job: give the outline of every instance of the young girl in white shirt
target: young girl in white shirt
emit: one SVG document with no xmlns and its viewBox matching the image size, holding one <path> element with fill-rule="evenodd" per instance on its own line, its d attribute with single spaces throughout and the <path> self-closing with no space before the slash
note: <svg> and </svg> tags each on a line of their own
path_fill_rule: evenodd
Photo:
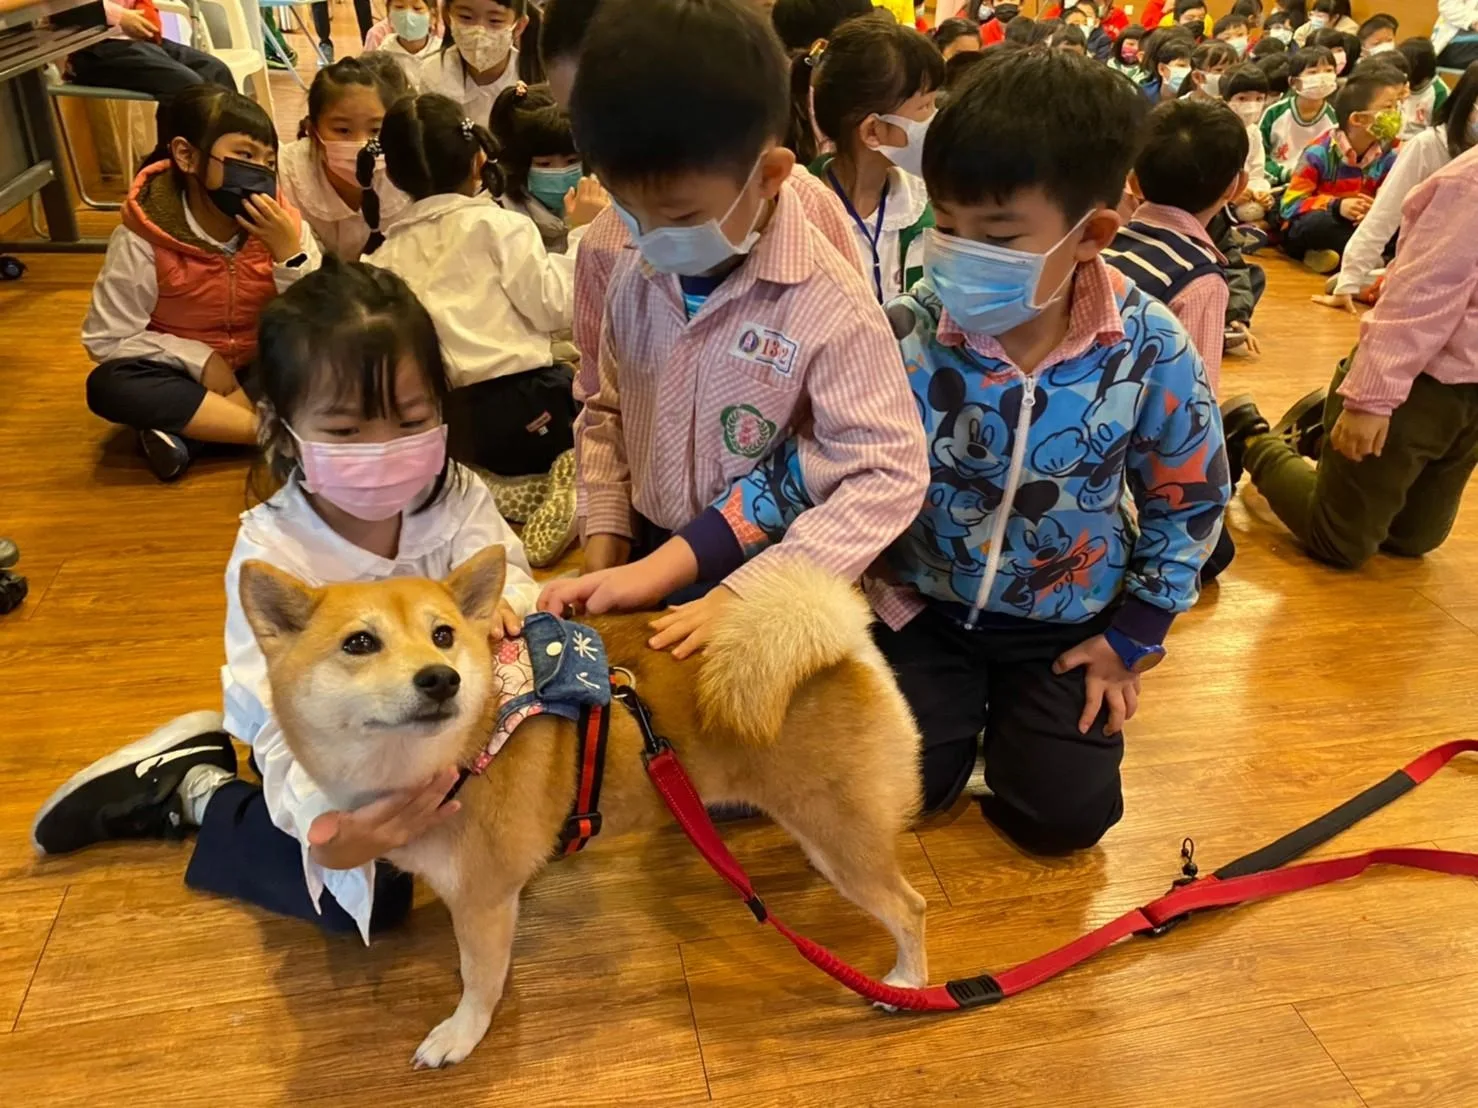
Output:
<svg viewBox="0 0 1478 1108">
<path fill-rule="evenodd" d="M 318 71 L 308 92 L 308 116 L 302 126 L 301 137 L 281 150 L 279 166 L 284 196 L 304 215 L 325 252 L 347 261 L 358 260 L 372 234 L 363 211 L 364 189 L 357 179 L 359 157 L 367 144 L 377 137 L 387 108 L 385 90 L 372 69 L 358 58 L 349 57 Z M 379 206 L 378 219 L 383 226 L 409 204 L 409 199 L 385 181 L 382 168 L 372 179 Z"/>
<path fill-rule="evenodd" d="M 450 97 L 460 105 L 464 115 L 485 127 L 489 120 L 492 106 L 498 94 L 519 81 L 518 44 L 528 23 L 527 0 L 444 0 L 443 19 L 449 30 L 451 43 L 444 43 L 438 55 L 422 61 L 422 89 Z"/>
<path fill-rule="evenodd" d="M 247 372 L 255 350 L 258 316 L 267 302 L 318 264 L 318 248 L 312 234 L 278 187 L 276 130 L 261 106 L 236 92 L 201 83 L 179 94 L 159 109 L 159 146 L 130 187 L 120 226 L 113 231 L 82 330 L 82 345 L 98 364 L 87 380 L 87 404 L 97 416 L 135 429 L 147 463 L 159 480 L 173 481 L 185 473 L 200 443 L 255 444 L 258 424 Z"/>
<path fill-rule="evenodd" d="M 555 559 L 574 537 L 573 368 L 555 362 L 552 341 L 572 326 L 574 256 L 547 253 L 537 228 L 527 217 L 499 206 L 493 198 L 502 190 L 496 144 L 487 128 L 464 116 L 460 107 L 447 97 L 430 93 L 398 103 L 386 116 L 380 135 L 388 179 L 414 201 L 386 231 L 385 243 L 367 259 L 400 275 L 422 300 L 435 323 L 447 361 L 453 392 L 447 397 L 446 418 L 454 454 L 503 479 L 550 474 L 548 498 L 528 521 L 535 534 L 525 534 L 535 565 Z"/>
<path fill-rule="evenodd" d="M 516 634 L 538 598 L 519 540 L 500 517 L 485 486 L 447 457 L 441 407 L 448 388 L 436 332 L 426 311 L 397 276 L 368 266 L 331 262 L 269 307 L 262 320 L 260 357 L 265 467 L 282 486 L 270 499 L 244 514 L 227 570 L 226 662 L 222 669 L 225 711 L 189 714 L 85 768 L 54 793 L 37 815 L 31 835 L 37 851 L 54 855 L 110 839 L 179 837 L 196 828 L 199 836 L 184 880 L 191 887 L 362 936 L 403 919 L 410 907 L 410 879 L 375 860 L 458 812 L 457 801 L 442 802 L 457 774 L 451 765 L 418 789 L 389 794 L 351 811 L 336 811 L 294 757 L 274 716 L 265 660 L 243 611 L 238 585 L 243 562 L 260 559 L 314 585 L 414 576 L 440 578 L 487 545 L 502 544 L 508 553 L 508 577 L 493 634 Z M 238 777 L 231 735 L 250 746 L 260 784 Z"/>
<path fill-rule="evenodd" d="M 821 133 L 835 145 L 835 154 L 823 155 L 809 168 L 839 196 L 852 223 L 868 283 L 882 304 L 904 292 L 922 274 L 923 230 L 934 223 L 921 175 L 924 138 L 944 76 L 944 65 L 937 47 L 917 30 L 884 20 L 858 19 L 843 23 L 821 53 L 795 63 L 814 67 L 810 90 L 814 120 Z"/>
<path fill-rule="evenodd" d="M 413 89 L 419 93 L 422 87 L 423 69 L 427 63 L 439 57 L 444 37 L 444 32 L 434 0 L 388 0 L 386 20 L 372 27 L 365 39 L 364 48 L 366 52 L 377 51 L 393 56 L 404 72 Z"/>
</svg>

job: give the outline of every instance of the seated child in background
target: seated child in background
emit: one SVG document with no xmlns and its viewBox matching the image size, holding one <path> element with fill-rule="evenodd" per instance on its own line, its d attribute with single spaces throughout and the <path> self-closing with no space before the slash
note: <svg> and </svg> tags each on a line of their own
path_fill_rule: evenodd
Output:
<svg viewBox="0 0 1478 1108">
<path fill-rule="evenodd" d="M 494 202 L 502 187 L 495 143 L 487 128 L 464 117 L 460 106 L 445 96 L 425 94 L 402 100 L 386 115 L 380 137 L 388 179 L 414 201 L 387 230 L 385 242 L 368 260 L 401 276 L 427 308 L 440 336 L 452 388 L 443 406 L 451 455 L 490 473 L 495 495 L 527 501 L 529 482 L 506 482 L 497 478 L 548 478 L 543 497 L 529 516 L 525 539 L 535 564 L 551 563 L 573 542 L 574 517 L 572 369 L 553 358 L 552 341 L 571 326 L 574 259 L 547 252 L 533 221 Z"/>
<path fill-rule="evenodd" d="M 319 265 L 319 247 L 294 208 L 278 201 L 276 129 L 256 102 L 215 85 L 199 84 L 160 105 L 159 146 L 131 185 L 120 225 L 112 232 L 82 331 L 82 345 L 98 364 L 87 379 L 87 405 L 97 416 L 135 429 L 149 466 L 161 481 L 182 477 L 201 442 L 255 445 L 258 427 L 255 403 L 237 376 L 250 365 L 256 348 L 258 316 L 273 296 Z"/>
<path fill-rule="evenodd" d="M 1068 51 L 1082 57 L 1087 57 L 1087 38 L 1081 26 L 1067 24 L 1053 32 L 1049 41 L 1052 49 Z"/>
<path fill-rule="evenodd" d="M 1067 26 L 1076 28 L 1085 36 L 1085 47 L 1087 55 L 1099 61 L 1106 61 L 1112 51 L 1114 40 L 1101 24 L 1097 7 L 1093 0 L 1081 0 L 1078 4 L 1068 7 L 1062 17 Z"/>
<path fill-rule="evenodd" d="M 422 61 L 420 88 L 446 96 L 459 103 L 465 116 L 485 126 L 498 93 L 519 81 L 518 44 L 528 23 L 528 0 L 443 0 L 443 19 L 449 30 L 452 45 L 440 45 L 436 52 Z"/>
<path fill-rule="evenodd" d="M 1101 254 L 1107 263 L 1170 309 L 1189 334 L 1203 362 L 1212 393 L 1218 389 L 1228 298 L 1225 262 L 1207 233 L 1207 223 L 1245 187 L 1246 131 L 1240 120 L 1221 103 L 1188 99 L 1160 105 L 1150 115 L 1128 185 L 1144 202 Z"/>
<path fill-rule="evenodd" d="M 1227 70 L 1238 63 L 1239 57 L 1234 49 L 1226 43 L 1213 40 L 1199 44 L 1191 55 L 1192 74 L 1189 81 L 1182 87 L 1181 96 L 1213 100 L 1220 99 L 1220 76 Z"/>
<path fill-rule="evenodd" d="M 978 52 L 983 48 L 980 26 L 972 20 L 964 18 L 950 18 L 938 24 L 933 33 L 933 41 L 946 61 L 960 53 L 967 52 Z"/>
<path fill-rule="evenodd" d="M 1434 126 L 1421 130 L 1414 139 L 1401 141 L 1395 161 L 1373 204 L 1347 243 L 1331 295 L 1314 295 L 1313 302 L 1354 312 L 1353 300 L 1357 297 L 1369 303 L 1376 292 L 1400 224 L 1403 205 L 1416 186 L 1478 143 L 1478 128 L 1473 121 L 1478 100 L 1478 67 L 1470 67 L 1438 111 Z"/>
<path fill-rule="evenodd" d="M 366 52 L 381 51 L 394 57 L 404 72 L 414 91 L 421 91 L 423 66 L 435 61 L 442 47 L 444 34 L 435 0 L 387 0 L 387 18 L 374 25 L 365 38 L 364 48 Z"/>
<path fill-rule="evenodd" d="M 1478 455 L 1478 153 L 1472 148 L 1412 190 L 1403 209 L 1398 248 L 1378 303 L 1362 320 L 1359 347 L 1337 370 L 1321 413 L 1329 435 L 1312 469 L 1284 433 L 1296 420 L 1296 409 L 1271 429 L 1250 396 L 1233 397 L 1222 406 L 1234 478 L 1239 475 L 1243 458 L 1259 493 L 1312 557 L 1341 568 L 1358 568 L 1379 550 L 1402 557 L 1419 557 L 1437 548 L 1448 537 Z M 1317 393 L 1300 405 L 1324 399 Z"/>
<path fill-rule="evenodd" d="M 1347 76 L 1353 63 L 1352 58 L 1351 45 L 1355 47 L 1354 53 L 1358 56 L 1358 44 L 1353 42 L 1352 37 L 1343 32 L 1327 29 L 1310 36 L 1304 48 L 1328 49 L 1333 59 L 1336 78 L 1341 79 Z"/>
<path fill-rule="evenodd" d="M 809 221 L 790 180 L 795 155 L 780 145 L 788 117 L 787 59 L 770 25 L 748 0 L 606 0 L 588 28 L 570 105 L 575 135 L 637 246 L 618 261 L 607 293 L 597 386 L 578 422 L 588 570 L 611 567 L 656 547 L 670 531 L 690 523 L 717 494 L 786 436 L 796 437 L 808 485 L 819 502 L 775 549 L 726 581 L 736 592 L 779 559 L 803 557 L 846 578 L 856 578 L 914 518 L 928 481 L 923 438 L 898 349 L 873 291 Z"/>
<path fill-rule="evenodd" d="M 961 53 L 946 61 L 944 81 L 940 91 L 939 101 L 941 104 L 950 92 L 960 87 L 977 65 L 985 61 L 986 53 L 982 51 Z"/>
<path fill-rule="evenodd" d="M 882 620 L 874 634 L 922 726 L 925 809 L 949 807 L 965 788 L 985 734 L 986 816 L 1027 851 L 1058 853 L 1092 846 L 1121 817 L 1122 726 L 1138 706 L 1140 673 L 1154 665 L 1174 616 L 1195 604 L 1199 571 L 1216 538 L 1229 491 L 1219 425 L 1201 360 L 1169 310 L 1125 281 L 1097 256 L 1119 227 L 1115 213 L 1146 111 L 1139 92 L 1105 67 L 1059 52 L 1006 51 L 991 59 L 934 120 L 923 170 L 940 228 L 929 232 L 925 279 L 890 308 L 930 447 L 934 483 L 913 525 L 888 551 L 868 591 Z M 717 497 L 708 512 L 647 562 L 548 587 L 540 605 L 638 606 L 688 581 L 718 574 L 805 524 L 816 487 L 796 463 L 807 460 L 791 440 Z M 692 604 L 666 616 L 654 645 L 702 643 L 705 627 Z M 1137 506 L 1138 529 L 1128 524 L 1126 489 Z"/>
<path fill-rule="evenodd" d="M 528 216 L 537 227 L 547 252 L 563 254 L 573 249 L 583 231 L 610 203 L 596 178 L 586 176 L 583 161 L 576 151 L 567 113 L 556 104 L 546 85 L 527 86 L 520 84 L 503 91 L 495 101 L 489 126 L 498 148 L 497 163 L 503 176 L 503 191 L 498 201 L 507 209 Z"/>
<path fill-rule="evenodd" d="M 1259 58 L 1256 63 L 1267 77 L 1269 88 L 1269 106 L 1290 94 L 1290 84 L 1289 77 L 1291 56 L 1285 52 Z"/>
<path fill-rule="evenodd" d="M 1250 29 L 1247 15 L 1234 11 L 1216 20 L 1213 26 L 1213 35 L 1214 39 L 1225 43 L 1233 49 L 1239 60 L 1247 55 L 1250 45 Z"/>
<path fill-rule="evenodd" d="M 1140 64 L 1142 43 L 1149 31 L 1137 23 L 1125 28 L 1114 42 L 1108 62 L 1108 67 L 1139 83 L 1143 81 L 1145 73 Z"/>
<path fill-rule="evenodd" d="M 359 61 L 371 72 L 381 85 L 382 99 L 387 108 L 403 97 L 418 93 L 419 89 L 407 75 L 406 71 L 393 56 L 383 51 L 366 51 L 357 56 Z"/>
<path fill-rule="evenodd" d="M 1294 32 L 1294 40 L 1302 46 L 1313 36 L 1326 30 L 1344 33 L 1355 33 L 1359 25 L 1352 19 L 1350 0 L 1316 0 L 1309 8 L 1308 20 Z"/>
<path fill-rule="evenodd" d="M 106 23 L 115 29 L 115 35 L 69 55 L 67 62 L 73 81 L 79 84 L 131 90 L 166 98 L 203 82 L 231 91 L 238 90 L 230 68 L 221 60 L 204 51 L 163 38 L 160 14 L 151 0 L 103 0 Z"/>
<path fill-rule="evenodd" d="M 1409 93 L 1401 106 L 1403 121 L 1402 140 L 1410 139 L 1434 123 L 1437 111 L 1449 96 L 1446 84 L 1437 75 L 1437 57 L 1431 39 L 1423 37 L 1406 38 L 1400 45 L 1397 52 L 1406 59 Z"/>
<path fill-rule="evenodd" d="M 331 260 L 263 312 L 259 369 L 265 412 L 262 467 L 281 488 L 244 515 L 226 570 L 225 664 L 221 669 L 225 712 L 192 712 L 84 769 L 49 798 L 36 817 L 31 836 L 38 851 L 51 856 L 118 839 L 175 839 L 199 831 L 184 879 L 187 886 L 306 921 L 328 932 L 369 935 L 404 921 L 413 901 L 410 876 L 378 860 L 456 813 L 458 802 L 442 803 L 457 773 L 450 765 L 419 788 L 382 795 L 351 811 L 337 811 L 288 748 L 275 715 L 264 655 L 244 613 L 239 581 L 242 563 L 257 559 L 317 586 L 415 575 L 439 579 L 490 544 L 504 545 L 509 579 L 490 629 L 496 639 L 518 631 L 538 596 L 519 539 L 500 517 L 486 488 L 447 456 L 440 406 L 448 390 L 437 334 L 425 310 L 402 281 L 387 271 Z M 261 784 L 239 776 L 231 736 L 249 745 Z M 346 654 L 367 653 L 377 645 L 367 631 L 358 630 L 345 643 Z M 385 484 L 387 454 L 393 455 L 395 484 Z"/>
<path fill-rule="evenodd" d="M 1355 34 L 1360 43 L 1362 58 L 1376 56 L 1397 49 L 1396 41 L 1399 23 L 1395 17 L 1385 13 L 1376 13 L 1368 18 L 1359 27 Z"/>
<path fill-rule="evenodd" d="M 1144 94 L 1153 104 L 1174 99 L 1181 91 L 1192 71 L 1191 59 L 1196 47 L 1194 40 L 1177 28 L 1162 28 L 1147 38 L 1143 55 L 1143 64 L 1148 76 L 1142 87 Z"/>
<path fill-rule="evenodd" d="M 1268 43 L 1275 43 L 1285 51 L 1289 49 L 1294 37 L 1294 33 L 1289 12 L 1285 10 L 1275 10 L 1264 17 L 1262 35 L 1254 49 Z"/>
<path fill-rule="evenodd" d="M 359 159 L 367 144 L 377 138 L 387 107 L 383 85 L 361 60 L 351 56 L 318 71 L 308 92 L 308 114 L 300 131 L 300 138 L 283 149 L 278 160 L 284 199 L 302 213 L 325 252 L 347 261 L 358 260 L 372 234 L 362 209 L 364 189 L 358 182 Z M 379 221 L 392 221 L 409 203 L 410 199 L 387 183 L 381 166 L 375 165 L 371 180 L 379 203 Z"/>
<path fill-rule="evenodd" d="M 1358 223 L 1365 217 L 1395 159 L 1401 125 L 1398 103 L 1405 82 L 1393 70 L 1371 70 L 1369 74 L 1352 78 L 1336 97 L 1337 128 L 1305 150 L 1283 196 L 1279 213 L 1287 225 L 1282 238 L 1283 250 L 1319 274 L 1328 274 L 1339 268 L 1341 253 Z"/>
<path fill-rule="evenodd" d="M 1264 114 L 1260 126 L 1266 157 L 1266 176 L 1273 187 L 1286 185 L 1306 147 L 1321 139 L 1337 126 L 1337 117 L 1329 101 L 1337 87 L 1334 56 L 1323 48 L 1305 48 L 1292 55 L 1288 65 L 1289 95 L 1271 105 Z"/>
<path fill-rule="evenodd" d="M 1244 124 L 1248 140 L 1248 154 L 1244 168 L 1247 178 L 1245 190 L 1233 200 L 1236 217 L 1244 223 L 1255 224 L 1262 222 L 1273 205 L 1272 188 L 1267 176 L 1265 155 L 1259 123 L 1268 104 L 1268 81 L 1263 71 L 1257 65 L 1241 64 L 1224 74 L 1221 84 L 1225 102 Z"/>
<path fill-rule="evenodd" d="M 854 19 L 840 26 L 814 63 L 810 88 L 815 125 L 834 146 L 835 154 L 821 156 L 808 168 L 831 187 L 846 208 L 870 284 L 878 301 L 887 302 L 911 285 L 922 273 L 922 232 L 934 223 L 920 176 L 924 138 L 944 76 L 944 64 L 929 40 L 912 29 L 876 19 Z"/>
</svg>

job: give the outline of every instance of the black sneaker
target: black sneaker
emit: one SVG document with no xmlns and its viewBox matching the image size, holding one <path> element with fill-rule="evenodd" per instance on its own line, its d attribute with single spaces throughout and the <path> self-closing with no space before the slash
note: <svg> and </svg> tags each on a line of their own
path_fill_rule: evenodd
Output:
<svg viewBox="0 0 1478 1108">
<path fill-rule="evenodd" d="M 1255 434 L 1266 434 L 1270 429 L 1269 424 L 1259 411 L 1251 395 L 1243 394 L 1229 399 L 1221 405 L 1221 410 L 1226 447 L 1230 483 L 1234 492 L 1244 472 L 1243 466 L 1247 439 Z"/>
<path fill-rule="evenodd" d="M 320 56 L 322 60 L 322 66 L 326 67 L 335 63 L 335 49 L 332 42 L 321 42 L 318 48 Z"/>
<path fill-rule="evenodd" d="M 1329 389 L 1322 387 L 1309 393 L 1291 406 L 1271 429 L 1272 433 L 1284 438 L 1301 456 L 1317 461 L 1321 452 L 1325 434 L 1323 416 Z"/>
<path fill-rule="evenodd" d="M 178 838 L 186 833 L 178 791 L 186 772 L 199 765 L 213 765 L 234 774 L 238 766 L 230 737 L 221 730 L 221 713 L 205 711 L 181 716 L 146 737 L 108 755 L 74 775 L 43 804 L 32 826 L 32 844 L 40 854 L 62 854 L 103 841 L 122 839 Z"/>
<path fill-rule="evenodd" d="M 139 443 L 152 472 L 163 482 L 172 482 L 181 477 L 189 468 L 191 457 L 188 445 L 181 436 L 153 429 L 138 431 Z"/>
</svg>

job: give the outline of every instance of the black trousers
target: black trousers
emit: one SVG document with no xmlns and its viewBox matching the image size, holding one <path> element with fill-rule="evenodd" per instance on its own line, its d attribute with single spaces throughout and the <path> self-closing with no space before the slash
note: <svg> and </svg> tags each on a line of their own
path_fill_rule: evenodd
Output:
<svg viewBox="0 0 1478 1108">
<path fill-rule="evenodd" d="M 321 43 L 331 43 L 331 15 L 330 4 L 325 0 L 311 5 L 312 16 L 316 32 Z M 354 6 L 361 44 L 375 22 L 370 0 L 354 0 Z"/>
<path fill-rule="evenodd" d="M 106 40 L 71 55 L 71 70 L 74 82 L 84 85 L 118 88 L 165 97 L 201 83 L 212 83 L 236 92 L 237 86 L 229 68 L 222 62 L 205 52 L 167 40 L 157 43 L 122 40 Z"/>
<path fill-rule="evenodd" d="M 507 477 L 547 473 L 560 455 L 573 448 L 573 424 L 578 407 L 573 396 L 573 369 L 565 364 L 556 365 L 501 377 L 451 390 L 443 402 L 448 431 L 448 446 L 452 457 Z"/>
<path fill-rule="evenodd" d="M 1038 854 L 1059 854 L 1092 846 L 1123 816 L 1119 769 L 1123 753 L 1122 735 L 1105 735 L 1106 708 L 1083 735 L 1077 724 L 1085 702 L 1085 677 L 1081 668 L 1059 675 L 1052 671 L 1053 661 L 1067 649 L 1101 633 L 1110 621 L 1107 612 L 1084 624 L 1048 624 L 1025 620 L 969 630 L 938 608 L 930 606 L 896 633 L 881 623 L 874 628 L 875 640 L 894 670 L 922 732 L 925 810 L 939 810 L 953 804 L 967 784 L 983 730 L 987 782 L 994 795 L 982 800 L 984 815 L 1023 849 Z"/>
<path fill-rule="evenodd" d="M 1333 250 L 1341 254 L 1355 230 L 1355 224 L 1328 211 L 1315 211 L 1294 217 L 1283 232 L 1283 247 L 1286 253 L 1296 259 L 1301 259 L 1307 252 L 1315 250 Z"/>
<path fill-rule="evenodd" d="M 320 899 L 321 914 L 314 908 L 303 874 L 302 847 L 296 839 L 273 825 L 260 785 L 238 779 L 221 786 L 209 801 L 185 878 L 188 887 L 248 903 L 279 915 L 306 920 L 331 933 L 354 933 L 358 929 L 353 919 L 326 889 Z M 382 861 L 376 867 L 371 920 L 371 933 L 399 925 L 409 914 L 414 889 L 411 876 Z"/>
<path fill-rule="evenodd" d="M 93 413 L 108 421 L 141 430 L 153 429 L 181 435 L 200 407 L 209 390 L 177 365 L 166 361 L 121 359 L 102 363 L 93 370 L 86 382 L 87 405 Z M 237 376 L 249 398 L 257 399 L 252 374 L 244 371 Z"/>
</svg>

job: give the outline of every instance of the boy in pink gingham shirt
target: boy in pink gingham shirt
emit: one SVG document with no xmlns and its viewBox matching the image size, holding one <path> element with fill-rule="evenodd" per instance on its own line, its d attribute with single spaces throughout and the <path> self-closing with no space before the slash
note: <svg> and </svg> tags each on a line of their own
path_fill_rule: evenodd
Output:
<svg viewBox="0 0 1478 1108">
<path fill-rule="evenodd" d="M 784 53 L 770 26 L 743 0 L 659 0 L 660 13 L 646 0 L 609 0 L 587 30 L 570 108 L 580 149 L 606 184 L 638 248 L 617 255 L 606 295 L 596 381 L 577 429 L 588 570 L 619 564 L 698 516 L 714 497 L 786 436 L 799 441 L 806 482 L 817 504 L 782 543 L 726 580 L 735 590 L 780 559 L 800 556 L 845 576 L 856 577 L 916 516 L 928 479 L 923 437 L 892 330 L 855 268 L 815 226 L 791 177 L 794 156 L 777 145 L 787 114 Z"/>
</svg>

